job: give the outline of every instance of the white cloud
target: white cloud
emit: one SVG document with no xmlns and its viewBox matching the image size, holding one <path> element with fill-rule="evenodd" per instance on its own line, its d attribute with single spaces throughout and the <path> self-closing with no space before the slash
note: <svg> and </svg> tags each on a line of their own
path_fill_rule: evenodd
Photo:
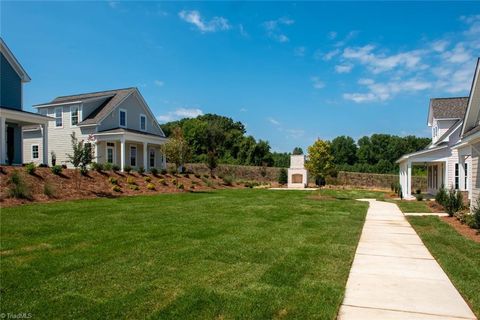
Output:
<svg viewBox="0 0 480 320">
<path fill-rule="evenodd" d="M 116 1 L 107 1 L 107 2 L 110 7 L 110 8 L 114 9 L 117 8 L 118 4 L 118 2 Z"/>
<path fill-rule="evenodd" d="M 246 112 L 249 110 L 243 107 L 240 109 L 240 112 Z"/>
<path fill-rule="evenodd" d="M 464 44 L 463 43 L 459 43 L 450 51 L 446 51 L 442 56 L 445 60 L 451 63 L 464 63 L 470 60 L 472 60 L 472 56 L 469 50 L 466 49 Z"/>
<path fill-rule="evenodd" d="M 157 116 L 157 120 L 161 122 L 167 122 L 177 120 L 184 118 L 194 118 L 196 117 L 204 114 L 202 110 L 198 108 L 179 108 L 175 110 L 163 115 Z"/>
<path fill-rule="evenodd" d="M 287 137 L 290 138 L 297 139 L 303 137 L 305 134 L 305 130 L 301 129 L 286 129 Z"/>
<path fill-rule="evenodd" d="M 328 35 L 329 39 L 333 40 L 334 39 L 337 37 L 337 32 L 333 31 L 329 32 Z"/>
<path fill-rule="evenodd" d="M 249 35 L 246 31 L 243 25 L 244 24 L 240 24 L 239 26 L 239 30 L 240 34 L 244 37 L 249 37 Z"/>
<path fill-rule="evenodd" d="M 320 89 L 325 87 L 325 83 L 321 81 L 319 77 L 313 76 L 315 77 L 311 77 L 312 84 L 315 89 Z"/>
<path fill-rule="evenodd" d="M 465 34 L 470 36 L 472 35 L 476 35 L 480 34 L 480 15 L 471 15 L 469 16 L 462 16 L 461 15 L 460 20 L 467 24 L 469 28 L 465 33 Z"/>
<path fill-rule="evenodd" d="M 342 65 L 336 65 L 335 67 L 335 71 L 340 74 L 345 73 L 350 73 L 353 68 L 353 64 L 344 64 Z"/>
<path fill-rule="evenodd" d="M 350 40 L 356 37 L 359 33 L 358 31 L 354 30 L 355 31 L 350 31 L 345 37 L 345 38 L 340 41 L 337 42 L 333 45 L 336 47 L 342 47 L 347 44 Z"/>
<path fill-rule="evenodd" d="M 299 46 L 301 47 L 296 47 L 294 50 L 294 55 L 300 57 L 304 57 L 306 52 L 306 48 L 303 46 Z"/>
<path fill-rule="evenodd" d="M 449 41 L 445 40 L 436 40 L 438 41 L 434 41 L 431 46 L 432 46 L 432 49 L 437 52 L 444 52 L 448 45 L 449 45 Z"/>
<path fill-rule="evenodd" d="M 282 17 L 276 20 L 265 21 L 263 24 L 264 27 L 267 32 L 267 35 L 271 38 L 279 42 L 284 43 L 289 41 L 290 40 L 287 35 L 281 32 L 280 27 L 281 26 L 288 26 L 294 24 L 295 21 L 286 17 Z"/>
<path fill-rule="evenodd" d="M 164 86 L 164 81 L 158 80 L 154 80 L 154 84 L 158 87 L 160 87 Z"/>
<path fill-rule="evenodd" d="M 229 30 L 231 27 L 227 19 L 223 17 L 214 17 L 209 21 L 204 20 L 199 12 L 195 10 L 187 11 L 184 10 L 179 12 L 179 17 L 186 22 L 194 25 L 203 33 Z"/>
<path fill-rule="evenodd" d="M 280 124 L 280 122 L 275 119 L 271 117 L 267 118 L 267 120 L 272 124 L 276 126 L 279 126 Z"/>
<path fill-rule="evenodd" d="M 335 49 L 333 50 L 328 52 L 324 55 L 323 55 L 322 59 L 326 61 L 332 60 L 331 59 L 339 54 L 340 54 L 341 51 L 339 49 Z"/>
</svg>

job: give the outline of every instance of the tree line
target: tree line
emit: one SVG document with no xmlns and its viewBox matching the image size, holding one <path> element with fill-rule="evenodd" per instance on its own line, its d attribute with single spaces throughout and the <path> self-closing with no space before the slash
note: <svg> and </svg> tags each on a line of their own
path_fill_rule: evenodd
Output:
<svg viewBox="0 0 480 320">
<path fill-rule="evenodd" d="M 207 114 L 193 118 L 187 118 L 163 124 L 162 128 L 164 132 L 173 141 L 168 146 L 170 157 L 175 156 L 179 162 L 198 162 L 205 163 L 211 168 L 215 168 L 219 164 L 229 164 L 262 166 L 289 167 L 291 154 L 303 154 L 303 150 L 298 147 L 291 152 L 272 152 L 268 141 L 262 140 L 257 140 L 252 136 L 246 134 L 245 126 L 240 122 L 227 117 L 213 114 Z M 321 156 L 329 165 L 329 173 L 334 174 L 334 171 L 347 171 L 377 173 L 398 173 L 398 165 L 394 162 L 404 154 L 414 152 L 425 148 L 430 142 L 430 138 L 417 137 L 412 135 L 403 137 L 387 134 L 374 134 L 370 136 L 365 136 L 356 141 L 350 136 L 339 136 L 330 141 L 321 141 Z M 309 156 L 314 152 L 316 141 L 309 149 Z"/>
</svg>

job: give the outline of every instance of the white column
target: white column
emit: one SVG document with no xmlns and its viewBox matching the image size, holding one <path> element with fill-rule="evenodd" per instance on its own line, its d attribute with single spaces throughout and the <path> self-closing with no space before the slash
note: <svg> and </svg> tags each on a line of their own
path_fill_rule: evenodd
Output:
<svg viewBox="0 0 480 320">
<path fill-rule="evenodd" d="M 162 153 L 162 168 L 165 169 L 167 168 L 167 161 L 165 153 Z"/>
<path fill-rule="evenodd" d="M 100 141 L 96 140 L 94 146 L 94 161 L 98 163 L 99 163 L 99 142 Z"/>
<path fill-rule="evenodd" d="M 143 166 L 145 170 L 148 170 L 148 161 L 147 163 L 148 148 L 147 150 L 148 144 L 145 142 L 143 142 Z"/>
<path fill-rule="evenodd" d="M 467 185 L 465 185 L 465 157 L 463 156 L 459 156 L 459 190 L 467 190 Z"/>
<path fill-rule="evenodd" d="M 120 157 L 121 163 L 120 168 L 122 172 L 124 171 L 125 163 L 125 150 L 126 148 L 125 143 L 125 139 L 123 136 L 120 140 L 121 147 L 120 150 Z"/>
<path fill-rule="evenodd" d="M 24 163 L 24 159 L 23 142 L 23 129 L 22 125 L 19 125 L 20 135 L 20 160 L 22 164 Z"/>
<path fill-rule="evenodd" d="M 43 163 L 48 165 L 49 164 L 49 160 L 48 141 L 48 123 L 42 125 L 42 129 L 43 155 Z"/>
<path fill-rule="evenodd" d="M 0 164 L 5 164 L 6 160 L 6 130 L 5 119 L 4 117 L 0 117 Z"/>
<path fill-rule="evenodd" d="M 408 161 L 407 164 L 407 179 L 406 190 L 406 194 L 405 198 L 411 198 L 411 184 L 412 178 L 411 180 L 412 174 L 412 165 L 410 161 Z"/>
</svg>

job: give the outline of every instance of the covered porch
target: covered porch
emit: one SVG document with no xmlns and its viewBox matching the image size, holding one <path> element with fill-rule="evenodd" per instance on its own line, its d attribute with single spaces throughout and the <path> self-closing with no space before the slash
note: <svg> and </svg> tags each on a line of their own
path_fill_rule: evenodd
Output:
<svg viewBox="0 0 480 320">
<path fill-rule="evenodd" d="M 38 162 L 48 163 L 48 123 L 52 118 L 42 115 L 21 110 L 0 107 L 0 164 L 6 164 L 10 165 L 14 164 L 18 165 L 24 163 L 23 146 L 23 127 L 38 126 L 39 124 L 42 132 L 42 145 L 37 145 L 33 152 L 35 159 L 42 159 Z"/>
<path fill-rule="evenodd" d="M 137 170 L 142 166 L 146 171 L 152 168 L 156 168 L 160 170 L 166 168 L 166 158 L 162 151 L 161 147 L 168 140 L 164 137 L 155 135 L 126 129 L 115 129 L 94 134 L 95 140 L 95 154 L 96 162 L 103 164 L 108 163 L 114 164 L 119 166 L 122 172 L 127 166 Z"/>
<path fill-rule="evenodd" d="M 399 176 L 402 193 L 403 198 L 407 200 L 414 200 L 415 198 L 412 194 L 416 191 L 412 189 L 412 170 L 414 166 L 422 166 L 427 168 L 427 194 L 435 195 L 442 185 L 448 188 L 448 161 L 450 154 L 448 146 L 443 146 L 435 148 L 423 150 L 402 156 L 397 162 L 399 165 Z"/>
</svg>

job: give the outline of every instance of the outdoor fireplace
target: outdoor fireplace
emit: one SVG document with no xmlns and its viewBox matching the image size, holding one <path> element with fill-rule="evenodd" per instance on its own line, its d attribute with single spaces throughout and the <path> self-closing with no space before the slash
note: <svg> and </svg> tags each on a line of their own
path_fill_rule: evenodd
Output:
<svg viewBox="0 0 480 320">
<path fill-rule="evenodd" d="M 305 164 L 305 155 L 291 155 L 290 166 L 288 170 L 288 188 L 305 188 L 308 183 L 308 175 L 307 171 L 304 166 Z"/>
</svg>

